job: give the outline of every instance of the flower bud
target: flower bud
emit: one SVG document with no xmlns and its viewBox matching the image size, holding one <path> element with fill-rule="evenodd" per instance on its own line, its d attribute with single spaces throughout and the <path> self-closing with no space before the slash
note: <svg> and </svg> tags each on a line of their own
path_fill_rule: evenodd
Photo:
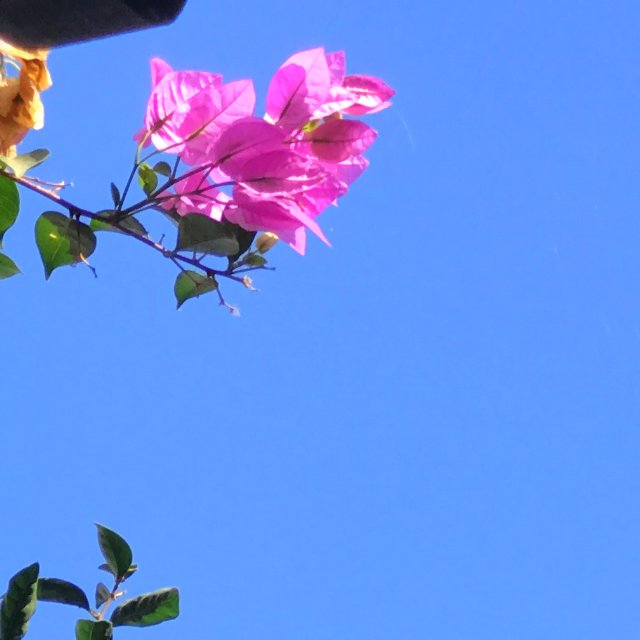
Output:
<svg viewBox="0 0 640 640">
<path fill-rule="evenodd" d="M 255 244 L 256 248 L 260 254 L 264 254 L 268 252 L 277 242 L 279 238 L 275 233 L 269 232 L 264 232 L 256 239 Z"/>
</svg>

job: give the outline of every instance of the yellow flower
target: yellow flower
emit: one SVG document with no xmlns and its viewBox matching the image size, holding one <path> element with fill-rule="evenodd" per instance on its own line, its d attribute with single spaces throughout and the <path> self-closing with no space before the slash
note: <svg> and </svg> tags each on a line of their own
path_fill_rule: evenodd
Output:
<svg viewBox="0 0 640 640">
<path fill-rule="evenodd" d="M 0 54 L 16 60 L 20 65 L 19 77 L 0 78 L 0 155 L 10 156 L 15 155 L 15 147 L 24 137 L 30 129 L 41 129 L 44 124 L 44 109 L 39 93 L 51 86 L 51 79 L 46 66 L 47 50 L 23 50 L 0 39 Z"/>
</svg>

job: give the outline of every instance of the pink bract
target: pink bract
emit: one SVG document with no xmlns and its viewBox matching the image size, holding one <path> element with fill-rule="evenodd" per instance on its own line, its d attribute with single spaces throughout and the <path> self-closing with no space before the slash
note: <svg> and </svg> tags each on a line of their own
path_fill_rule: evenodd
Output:
<svg viewBox="0 0 640 640">
<path fill-rule="evenodd" d="M 193 173 L 175 184 L 176 197 L 165 200 L 160 205 L 167 210 L 174 209 L 181 216 L 193 213 L 199 213 L 218 221 L 222 220 L 222 214 L 231 198 L 216 188 L 210 180 L 209 171 L 202 170 Z"/>
<path fill-rule="evenodd" d="M 313 112 L 325 102 L 331 88 L 331 74 L 323 48 L 317 48 L 297 53 L 290 57 L 275 74 L 268 88 L 266 103 L 267 107 L 266 111 L 268 120 L 279 125 L 285 130 L 292 131 L 302 126 L 309 121 Z"/>
<path fill-rule="evenodd" d="M 293 199 L 282 197 L 267 197 L 244 191 L 234 193 L 234 205 L 226 208 L 224 215 L 225 219 L 235 223 L 250 231 L 267 230 L 275 233 L 299 253 L 304 256 L 306 243 L 305 229 L 309 229 L 328 245 L 329 243 L 319 226 L 309 214 L 302 210 L 299 204 Z"/>
</svg>

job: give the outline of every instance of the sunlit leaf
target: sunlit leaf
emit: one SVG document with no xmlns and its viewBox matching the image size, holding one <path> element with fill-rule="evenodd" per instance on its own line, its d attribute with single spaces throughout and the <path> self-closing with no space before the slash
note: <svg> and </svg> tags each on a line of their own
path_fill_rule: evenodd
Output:
<svg viewBox="0 0 640 640">
<path fill-rule="evenodd" d="M 2 241 L 5 233 L 15 222 L 18 216 L 20 203 L 19 193 L 16 183 L 5 176 L 0 175 L 0 249 L 2 246 Z"/>
<path fill-rule="evenodd" d="M 177 588 L 166 588 L 136 597 L 115 608 L 111 616 L 111 621 L 114 626 L 135 626 L 142 627 L 155 625 L 179 617 L 179 593 Z"/>
<path fill-rule="evenodd" d="M 21 640 L 27 632 L 29 621 L 35 611 L 37 600 L 37 583 L 39 571 L 39 564 L 35 563 L 18 572 L 10 579 L 7 591 L 4 596 L 0 608 L 0 640 Z"/>
<path fill-rule="evenodd" d="M 158 182 L 157 174 L 151 166 L 143 162 L 138 169 L 138 179 L 141 186 L 146 195 L 151 195 L 155 190 L 157 188 Z"/>
<path fill-rule="evenodd" d="M 58 267 L 86 261 L 96 248 L 96 239 L 92 230 L 86 225 L 56 212 L 46 212 L 37 219 L 35 229 L 36 241 L 45 269 L 45 277 L 48 279 L 53 271 Z"/>
<path fill-rule="evenodd" d="M 76 640 L 111 640 L 113 633 L 113 627 L 111 622 L 107 621 L 78 620 L 76 624 L 75 631 Z"/>
<path fill-rule="evenodd" d="M 4 254 L 0 253 L 0 280 L 8 278 L 21 273 L 19 268 L 11 258 Z"/>
<path fill-rule="evenodd" d="M 267 260 L 261 255 L 253 253 L 246 257 L 246 264 L 253 267 L 258 267 L 263 266 L 267 264 Z"/>
<path fill-rule="evenodd" d="M 196 271 L 188 270 L 179 273 L 175 282 L 174 291 L 177 302 L 177 308 L 180 308 L 185 301 L 189 299 L 194 298 L 217 289 L 218 285 L 215 279 L 204 275 Z"/>
<path fill-rule="evenodd" d="M 0 163 L 13 170 L 13 171 L 17 177 L 21 177 L 28 171 L 44 162 L 50 154 L 50 151 L 46 149 L 37 149 L 30 152 L 11 157 L 0 156 Z"/>
</svg>

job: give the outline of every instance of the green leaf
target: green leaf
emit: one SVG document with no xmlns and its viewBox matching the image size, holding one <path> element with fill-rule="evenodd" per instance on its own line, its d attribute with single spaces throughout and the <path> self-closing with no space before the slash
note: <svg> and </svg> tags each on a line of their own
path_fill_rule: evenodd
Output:
<svg viewBox="0 0 640 640">
<path fill-rule="evenodd" d="M 42 163 L 50 155 L 50 151 L 46 149 L 37 149 L 30 152 L 12 157 L 0 156 L 0 163 L 13 170 L 13 171 L 17 177 L 22 177 L 26 172 Z"/>
<path fill-rule="evenodd" d="M 35 230 L 36 240 L 45 269 L 46 280 L 57 267 L 84 262 L 94 252 L 96 245 L 96 239 L 92 230 L 86 225 L 57 212 L 46 212 L 37 219 Z"/>
<path fill-rule="evenodd" d="M 127 580 L 132 576 L 138 571 L 138 565 L 135 563 L 133 563 L 126 572 L 123 578 L 123 581 Z"/>
<path fill-rule="evenodd" d="M 37 599 L 41 601 L 55 602 L 65 604 L 78 606 L 90 612 L 90 607 L 88 599 L 83 590 L 74 584 L 60 579 L 40 578 L 37 585 Z"/>
<path fill-rule="evenodd" d="M 115 183 L 111 182 L 110 187 L 112 199 L 115 207 L 119 207 L 121 200 L 121 195 L 119 190 Z"/>
<path fill-rule="evenodd" d="M 104 210 L 106 211 L 97 212 L 101 219 L 92 219 L 89 226 L 94 231 L 109 231 L 113 232 L 124 233 L 120 228 L 114 226 L 108 222 L 109 218 L 118 212 L 111 210 Z M 126 216 L 118 222 L 119 227 L 141 236 L 148 236 L 148 233 L 145 227 L 133 216 Z"/>
<path fill-rule="evenodd" d="M 75 631 L 76 640 L 111 640 L 113 633 L 113 625 L 108 621 L 78 620 L 76 624 Z"/>
<path fill-rule="evenodd" d="M 217 289 L 218 285 L 217 281 L 213 278 L 204 275 L 196 271 L 188 270 L 179 273 L 175 282 L 174 291 L 177 302 L 178 310 L 186 300 L 199 296 Z"/>
<path fill-rule="evenodd" d="M 100 565 L 97 568 L 104 571 L 110 574 L 115 577 L 111 568 L 107 563 L 104 563 Z"/>
<path fill-rule="evenodd" d="M 98 543 L 103 556 L 117 581 L 122 581 L 125 577 L 132 564 L 132 551 L 128 544 L 120 535 L 104 526 L 96 524 L 98 531 Z"/>
<path fill-rule="evenodd" d="M 267 260 L 261 255 L 255 253 L 251 253 L 246 258 L 246 264 L 252 267 L 256 267 L 263 266 L 267 264 Z"/>
<path fill-rule="evenodd" d="M 96 585 L 95 598 L 96 608 L 100 608 L 110 597 L 111 593 L 108 587 L 101 582 Z"/>
<path fill-rule="evenodd" d="M 248 231 L 236 224 L 226 223 L 231 226 L 239 245 L 238 251 L 233 255 L 229 256 L 229 263 L 230 265 L 237 261 L 251 246 L 256 236 L 256 231 Z"/>
<path fill-rule="evenodd" d="M 234 230 L 235 225 L 225 222 L 217 222 L 202 214 L 187 214 L 180 219 L 179 224 L 176 251 L 189 250 L 221 256 L 231 256 L 238 253 L 240 246 Z"/>
<path fill-rule="evenodd" d="M 4 254 L 0 253 L 0 280 L 8 278 L 17 274 L 21 273 L 20 269 L 17 266 L 13 260 Z"/>
<path fill-rule="evenodd" d="M 177 588 L 166 588 L 136 597 L 115 608 L 111 616 L 111 621 L 114 626 L 135 626 L 142 627 L 155 625 L 179 617 L 179 593 Z"/>
<path fill-rule="evenodd" d="M 37 600 L 37 583 L 39 571 L 39 563 L 34 563 L 20 571 L 11 578 L 8 588 L 0 607 L 0 639 L 5 640 L 20 640 L 27 633 L 29 621 L 35 611 Z"/>
<path fill-rule="evenodd" d="M 14 224 L 18 216 L 20 203 L 19 193 L 16 183 L 5 176 L 0 176 L 0 249 L 2 246 L 2 240 L 6 231 Z"/>
<path fill-rule="evenodd" d="M 142 163 L 138 169 L 138 177 L 139 183 L 146 195 L 151 195 L 155 190 L 157 188 L 158 182 L 157 174 L 151 166 L 146 163 Z"/>
<path fill-rule="evenodd" d="M 167 162 L 163 161 L 159 161 L 154 165 L 153 170 L 158 174 L 162 175 L 166 177 L 170 177 L 172 173 L 172 168 Z"/>
</svg>

